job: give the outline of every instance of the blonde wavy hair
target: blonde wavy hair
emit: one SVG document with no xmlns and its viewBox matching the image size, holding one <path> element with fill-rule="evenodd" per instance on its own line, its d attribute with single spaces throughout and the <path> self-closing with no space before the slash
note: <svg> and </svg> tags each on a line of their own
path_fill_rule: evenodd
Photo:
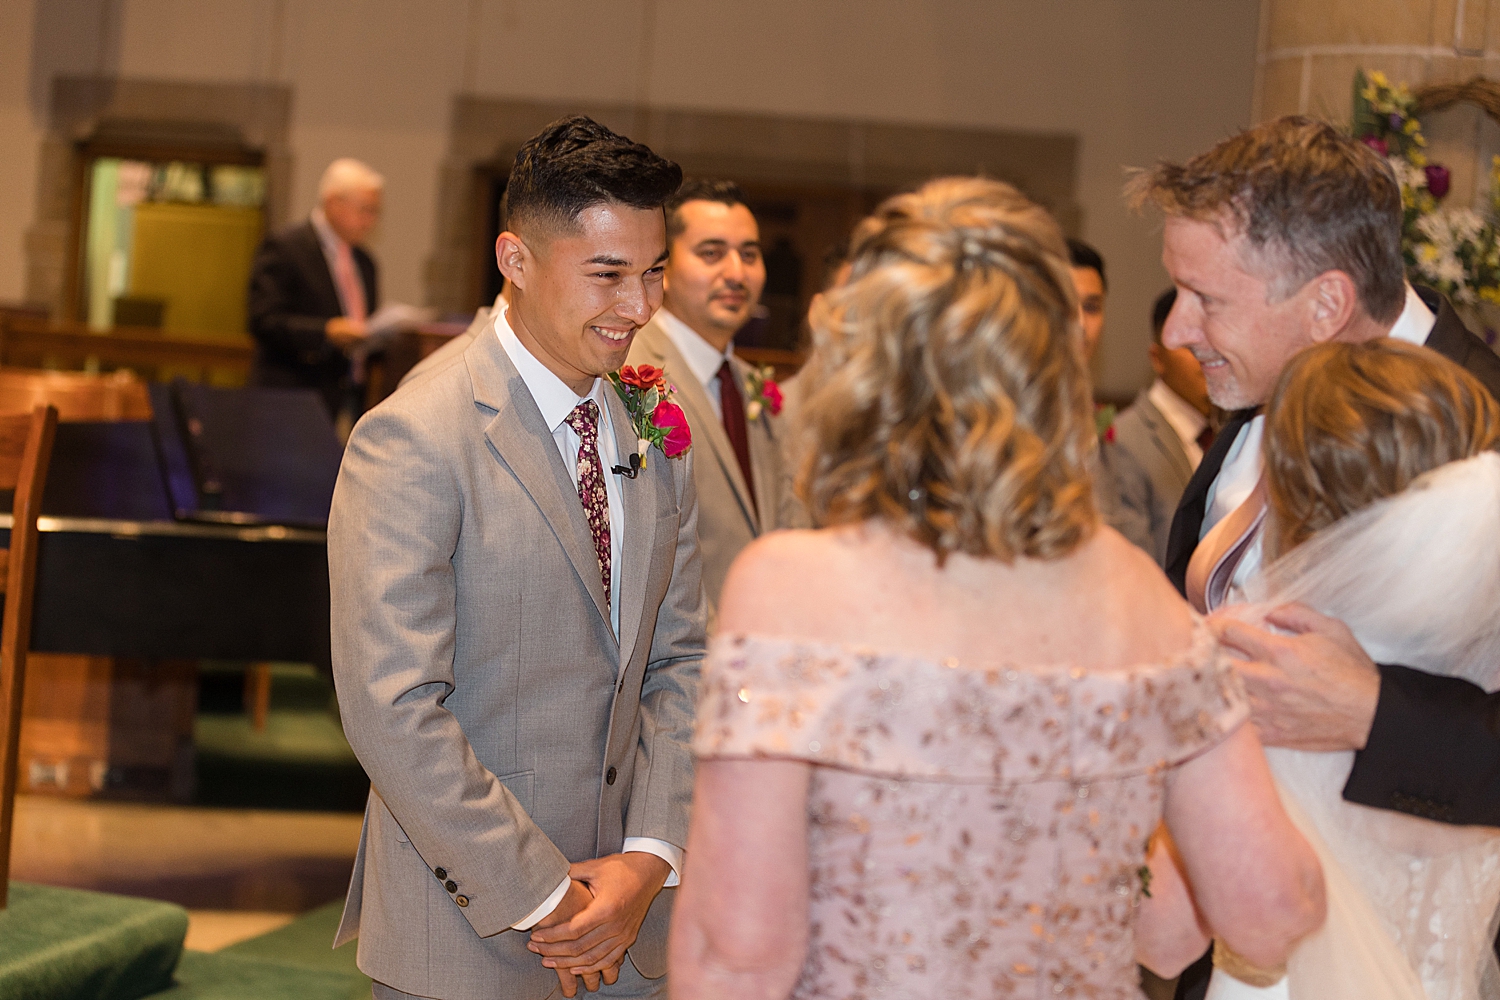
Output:
<svg viewBox="0 0 1500 1000">
<path fill-rule="evenodd" d="M 848 284 L 823 296 L 811 315 L 814 350 L 808 364 L 813 391 L 806 405 L 808 448 L 797 489 L 820 527 L 882 519 L 934 551 L 940 564 L 951 552 L 1001 559 L 1062 557 L 1091 535 L 1098 522 L 1085 460 L 1095 445 L 1092 404 L 1065 241 L 1052 217 L 1008 184 L 978 178 L 943 178 L 889 199 L 855 229 L 850 254 L 852 269 Z"/>
<path fill-rule="evenodd" d="M 1401 493 L 1415 478 L 1439 466 L 1495 449 L 1500 442 L 1500 408 L 1475 376 L 1430 349 L 1385 338 L 1358 344 L 1330 342 L 1299 353 L 1282 373 L 1268 407 L 1263 447 L 1270 514 L 1268 555 L 1284 554 L 1319 530 L 1379 499 Z"/>
</svg>

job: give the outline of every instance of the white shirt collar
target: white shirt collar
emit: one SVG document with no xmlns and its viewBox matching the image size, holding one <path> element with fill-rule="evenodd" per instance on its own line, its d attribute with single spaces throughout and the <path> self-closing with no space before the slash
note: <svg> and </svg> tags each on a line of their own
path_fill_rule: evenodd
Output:
<svg viewBox="0 0 1500 1000">
<path fill-rule="evenodd" d="M 1147 398 L 1158 410 L 1179 438 L 1191 457 L 1196 453 L 1201 460 L 1201 451 L 1196 440 L 1207 426 L 1207 418 L 1173 390 L 1162 379 L 1157 378 L 1148 390 Z"/>
<path fill-rule="evenodd" d="M 1409 283 L 1405 287 L 1406 295 L 1405 304 L 1402 312 L 1388 334 L 1392 338 L 1418 345 L 1424 345 L 1436 321 L 1436 317 L 1423 301 Z"/>
<path fill-rule="evenodd" d="M 655 315 L 665 333 L 682 355 L 692 373 L 705 388 L 714 383 L 721 367 L 732 355 L 732 341 L 722 353 L 683 321 L 662 306 Z"/>
<path fill-rule="evenodd" d="M 601 429 L 608 425 L 608 413 L 600 390 L 604 379 L 596 378 L 588 393 L 581 397 L 533 355 L 520 341 L 508 322 L 508 307 L 495 310 L 493 324 L 502 347 L 513 363 L 538 407 L 549 430 L 555 432 L 577 405 L 587 398 L 593 398 L 604 413 Z"/>
</svg>

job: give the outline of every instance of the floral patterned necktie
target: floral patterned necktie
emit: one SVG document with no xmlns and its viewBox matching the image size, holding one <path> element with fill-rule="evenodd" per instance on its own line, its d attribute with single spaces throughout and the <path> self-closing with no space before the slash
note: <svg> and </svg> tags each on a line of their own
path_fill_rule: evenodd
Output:
<svg viewBox="0 0 1500 1000">
<path fill-rule="evenodd" d="M 580 499 L 589 524 L 599 565 L 607 608 L 611 600 L 611 544 L 608 499 L 597 445 L 599 412 L 597 404 L 592 399 L 579 403 L 564 421 L 581 438 L 577 458 L 577 486 Z"/>
</svg>

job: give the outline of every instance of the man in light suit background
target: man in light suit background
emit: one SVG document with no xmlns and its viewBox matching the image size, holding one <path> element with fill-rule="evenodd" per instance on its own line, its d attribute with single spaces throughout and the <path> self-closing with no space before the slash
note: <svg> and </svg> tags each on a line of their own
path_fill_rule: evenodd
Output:
<svg viewBox="0 0 1500 1000">
<path fill-rule="evenodd" d="M 1209 420 L 1212 410 L 1201 365 L 1188 348 L 1167 349 L 1161 342 L 1162 330 L 1177 295 L 1171 288 L 1156 299 L 1152 316 L 1153 339 L 1148 352 L 1156 379 L 1114 420 L 1112 439 L 1102 444 L 1103 463 L 1114 479 L 1122 508 L 1145 523 L 1153 547 L 1148 550 L 1160 565 L 1164 565 L 1171 524 L 1182 494 L 1213 438 Z"/>
<path fill-rule="evenodd" d="M 511 226 L 497 240 L 497 259 L 509 287 L 509 304 L 467 348 L 367 413 L 351 435 L 335 493 L 328 531 L 334 668 L 345 731 L 373 783 L 338 943 L 359 935 L 358 966 L 376 981 L 376 998 L 418 996 L 454 1000 L 575 996 L 578 980 L 609 997 L 665 997 L 666 926 L 686 834 L 693 769 L 689 745 L 705 625 L 691 464 L 654 452 L 633 479 L 614 471 L 636 446 L 629 415 L 603 375 L 621 366 L 633 337 L 659 305 L 666 248 L 663 203 L 681 182 L 678 166 L 581 116 L 555 122 L 520 149 L 510 181 Z"/>
<path fill-rule="evenodd" d="M 705 588 L 711 605 L 716 603 L 732 560 L 753 539 L 782 525 L 788 492 L 778 440 L 780 426 L 767 407 L 753 407 L 749 367 L 733 355 L 733 339 L 758 301 L 766 280 L 757 224 L 737 185 L 727 181 L 689 179 L 667 206 L 669 250 L 663 307 L 637 337 L 629 362 L 664 367 L 670 374 L 699 451 L 694 467 L 700 510 L 698 526 Z"/>
</svg>

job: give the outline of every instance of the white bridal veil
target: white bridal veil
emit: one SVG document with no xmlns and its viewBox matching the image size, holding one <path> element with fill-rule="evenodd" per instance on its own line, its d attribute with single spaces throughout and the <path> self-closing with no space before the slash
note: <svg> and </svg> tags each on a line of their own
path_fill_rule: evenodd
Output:
<svg viewBox="0 0 1500 1000">
<path fill-rule="evenodd" d="M 1500 972 L 1493 950 L 1500 895 L 1500 829 L 1453 826 L 1345 802 L 1340 795 L 1353 763 L 1353 752 L 1317 753 L 1271 748 L 1266 752 L 1290 813 L 1317 850 L 1324 865 L 1329 895 L 1329 918 L 1324 927 L 1299 945 L 1288 965 L 1287 989 L 1293 1000 L 1465 1000 L 1500 997 Z M 1462 677 L 1491 692 L 1500 687 L 1500 455 L 1489 453 L 1430 471 L 1405 490 L 1335 523 L 1269 566 L 1245 587 L 1247 603 L 1228 612 L 1258 622 L 1271 607 L 1297 600 L 1346 623 L 1375 662 L 1403 664 L 1430 673 Z"/>
</svg>

